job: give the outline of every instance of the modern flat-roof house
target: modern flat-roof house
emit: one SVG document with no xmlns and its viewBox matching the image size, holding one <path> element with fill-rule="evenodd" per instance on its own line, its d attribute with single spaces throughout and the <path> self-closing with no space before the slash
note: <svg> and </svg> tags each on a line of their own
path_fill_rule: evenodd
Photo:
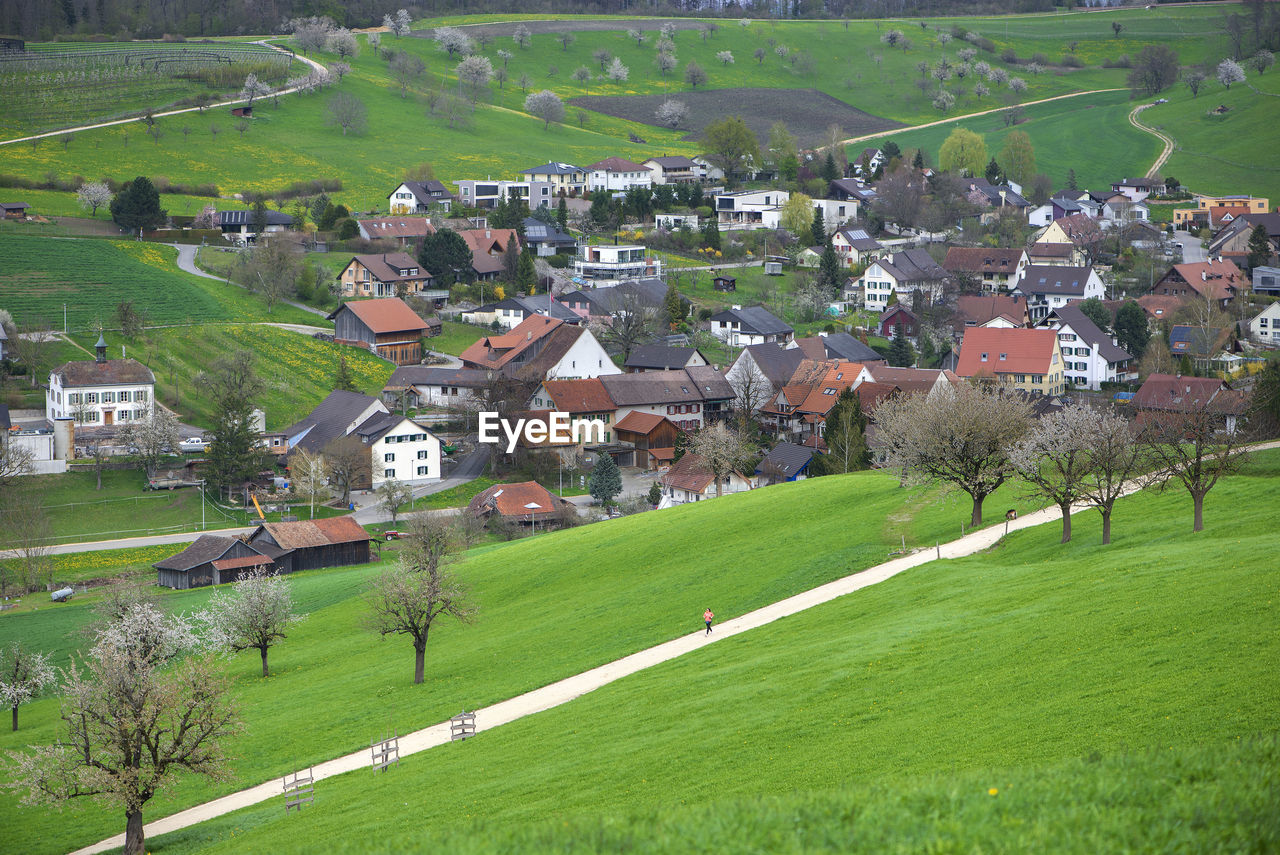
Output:
<svg viewBox="0 0 1280 855">
<path fill-rule="evenodd" d="M 586 192 L 588 185 L 588 171 L 568 163 L 558 162 L 551 162 L 546 164 L 521 171 L 521 175 L 526 176 L 526 180 L 535 184 L 548 184 L 553 195 L 579 196 Z"/>
<path fill-rule="evenodd" d="M 596 286 L 614 285 L 627 280 L 661 276 L 663 263 L 659 257 L 648 255 L 647 248 L 641 245 L 582 244 L 578 248 L 578 254 L 572 261 L 573 276 Z"/>
<path fill-rule="evenodd" d="M 1063 393 L 1064 366 L 1057 333 L 1050 329 L 974 327 L 966 330 L 962 341 L 956 373 L 960 377 L 977 379 L 988 378 L 1000 381 L 1004 385 L 1029 393 L 1056 396 Z"/>
<path fill-rule="evenodd" d="M 784 346 L 794 338 L 794 329 L 762 306 L 746 306 L 737 305 L 710 316 L 710 331 L 731 346 L 740 347 L 759 344 L 776 343 Z"/>
<path fill-rule="evenodd" d="M 722 229 L 743 229 L 776 228 L 780 221 L 781 208 L 789 198 L 789 194 L 786 190 L 769 189 L 767 190 L 750 190 L 718 194 L 714 199 L 714 209 Z"/>
<path fill-rule="evenodd" d="M 1028 312 L 1033 323 L 1044 319 L 1051 311 L 1064 306 L 1073 301 L 1095 298 L 1102 299 L 1106 293 L 1101 279 L 1092 267 L 1029 265 L 1023 269 L 1022 276 L 1013 284 L 1012 293 L 1026 298 Z"/>
<path fill-rule="evenodd" d="M 431 179 L 426 181 L 404 181 L 388 196 L 388 211 L 392 214 L 427 214 L 435 207 L 448 211 L 455 197 L 440 180 Z"/>
<path fill-rule="evenodd" d="M 530 208 L 543 207 L 550 207 L 558 197 L 557 190 L 553 184 L 541 181 L 493 180 L 475 180 L 470 179 L 454 182 L 458 188 L 457 201 L 464 206 L 486 209 L 494 209 L 500 199 L 509 199 L 513 196 L 526 202 Z"/>
<path fill-rule="evenodd" d="M 224 210 L 215 212 L 213 220 L 215 227 L 219 228 L 224 235 L 239 236 L 250 242 L 256 240 L 258 233 L 258 225 L 255 221 L 255 212 L 251 210 Z M 267 209 L 265 213 L 265 233 L 282 232 L 293 224 L 292 217 L 278 211 Z"/>
<path fill-rule="evenodd" d="M 1132 355 L 1119 345 L 1116 337 L 1103 332 L 1075 304 L 1052 310 L 1046 321 L 1046 325 L 1057 332 L 1063 359 L 1065 381 L 1081 388 L 1099 390 L 1102 383 L 1135 382 L 1138 378 Z"/>
<path fill-rule="evenodd" d="M 432 275 L 421 267 L 417 259 L 404 252 L 354 255 L 338 276 L 343 297 L 395 297 L 422 292 L 429 289 L 433 281 Z"/>
<path fill-rule="evenodd" d="M 429 326 L 398 297 L 380 299 L 346 302 L 327 316 L 335 323 L 334 342 L 362 347 L 398 365 L 406 365 L 420 362 L 422 358 L 421 338 Z"/>
<path fill-rule="evenodd" d="M 131 358 L 107 360 L 105 340 L 100 336 L 96 346 L 96 360 L 66 362 L 50 372 L 46 398 L 46 418 L 50 421 L 69 418 L 84 426 L 109 426 L 142 420 L 151 414 L 154 404 L 154 375 L 150 369 Z"/>
</svg>

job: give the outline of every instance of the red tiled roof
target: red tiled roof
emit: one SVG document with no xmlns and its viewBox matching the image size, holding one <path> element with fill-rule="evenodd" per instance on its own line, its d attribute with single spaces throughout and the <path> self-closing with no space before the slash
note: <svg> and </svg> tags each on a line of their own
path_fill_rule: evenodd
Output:
<svg viewBox="0 0 1280 855">
<path fill-rule="evenodd" d="M 275 523 L 263 523 L 258 527 L 265 530 L 282 549 L 288 550 L 371 540 L 369 535 L 352 517 L 345 516 L 319 520 Z"/>
<path fill-rule="evenodd" d="M 584 169 L 588 171 L 595 170 L 602 170 L 612 172 L 648 172 L 647 168 L 642 165 L 615 156 L 610 157 L 589 165 Z"/>
<path fill-rule="evenodd" d="M 544 381 L 542 386 L 558 411 L 574 414 L 610 412 L 616 410 L 616 406 L 601 381 L 597 379 L 553 380 Z"/>
<path fill-rule="evenodd" d="M 248 567 L 266 566 L 273 565 L 274 561 L 270 558 L 264 555 L 250 555 L 237 558 L 223 559 L 212 561 L 213 566 L 220 571 L 232 569 L 238 569 Z"/>
<path fill-rule="evenodd" d="M 1133 400 L 1135 406 L 1146 409 L 1181 411 L 1204 408 L 1221 413 L 1239 414 L 1244 411 L 1247 401 L 1243 393 L 1228 389 L 1222 381 L 1216 378 L 1201 378 L 1186 376 L 1162 374 L 1151 374 L 1135 394 Z"/>
<path fill-rule="evenodd" d="M 493 369 L 501 368 L 510 362 L 517 356 L 561 325 L 563 321 L 542 315 L 532 315 L 505 334 L 481 338 L 464 350 L 460 357 L 464 364 L 470 367 Z"/>
<path fill-rule="evenodd" d="M 809 392 L 797 408 L 798 412 L 808 413 L 823 416 L 833 407 L 840 393 L 854 384 L 862 371 L 863 365 L 859 363 L 845 362 L 837 362 L 832 365 L 821 379 L 809 387 Z"/>
<path fill-rule="evenodd" d="M 496 510 L 503 517 L 528 520 L 535 517 L 544 517 L 554 512 L 566 502 L 553 494 L 535 481 L 517 483 L 496 484 L 475 495 L 468 506 L 468 512 L 478 515 Z M 537 504 L 536 508 L 526 507 L 531 504 Z"/>
<path fill-rule="evenodd" d="M 637 410 L 633 410 L 615 424 L 615 430 L 644 434 L 648 434 L 665 420 L 665 416 L 656 414 L 646 413 Z"/>
<path fill-rule="evenodd" d="M 1050 374 L 1052 369 L 1051 359 L 1057 340 L 1057 332 L 1048 329 L 998 328 L 975 327 L 966 330 L 962 342 L 956 373 L 962 377 L 1005 374 Z"/>
<path fill-rule="evenodd" d="M 1174 265 L 1174 269 L 1191 288 L 1203 296 L 1210 296 L 1215 299 L 1231 299 L 1233 295 L 1230 289 L 1239 289 L 1247 280 L 1237 266 L 1232 261 L 1219 259 L 1204 262 L 1186 263 Z"/>
<path fill-rule="evenodd" d="M 706 468 L 700 456 L 691 452 L 687 452 L 661 477 L 661 482 L 664 486 L 673 487 L 696 493 L 702 493 L 708 486 L 712 485 L 714 476 L 710 470 Z"/>
<path fill-rule="evenodd" d="M 396 297 L 365 300 L 357 300 L 346 303 L 342 307 L 352 312 L 374 333 L 388 333 L 409 331 L 418 332 L 427 329 L 428 325 L 402 300 Z"/>
<path fill-rule="evenodd" d="M 1014 273 L 1025 253 L 1024 249 L 971 247 L 949 247 L 942 266 L 950 271 L 965 271 L 977 273 Z"/>
<path fill-rule="evenodd" d="M 1139 297 L 1136 301 L 1148 316 L 1158 320 L 1165 320 L 1171 317 L 1183 303 L 1184 299 L 1178 296 L 1149 294 Z"/>
<path fill-rule="evenodd" d="M 999 317 L 1003 317 L 1018 325 L 1024 324 L 1027 317 L 1026 301 L 1024 297 L 1017 297 L 1006 295 L 968 295 L 956 297 L 957 306 L 956 312 L 964 322 L 972 321 L 977 327 Z"/>
</svg>

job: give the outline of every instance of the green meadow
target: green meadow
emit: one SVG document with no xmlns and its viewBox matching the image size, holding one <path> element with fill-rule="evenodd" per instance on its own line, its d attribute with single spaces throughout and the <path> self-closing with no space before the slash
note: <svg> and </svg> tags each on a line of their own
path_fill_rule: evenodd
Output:
<svg viewBox="0 0 1280 855">
<path fill-rule="evenodd" d="M 711 503 L 634 516 L 474 550 L 457 570 L 473 591 L 482 613 L 475 625 L 442 624 L 431 634 L 427 683 L 412 686 L 412 650 L 399 639 L 381 641 L 364 627 L 363 591 L 375 567 L 361 566 L 292 576 L 295 601 L 308 616 L 271 655 L 272 677 L 263 681 L 255 663 L 239 656 L 228 666 L 248 728 L 233 746 L 232 780 L 222 785 L 187 779 L 150 805 L 150 819 L 365 745 L 373 732 L 393 726 L 404 732 L 443 720 L 463 707 L 475 708 L 524 692 L 691 631 L 708 603 L 725 619 L 880 562 L 905 537 L 909 547 L 956 537 L 969 509 L 962 496 L 931 490 L 904 490 L 887 473 L 869 472 L 841 478 L 825 478 L 724 497 Z M 12 794 L 0 795 L 0 834 L 28 852 L 64 851 L 118 831 L 117 813 L 91 804 L 62 815 L 18 807 Z M 58 608 L 0 616 L 0 645 L 20 636 L 62 662 L 83 643 L 76 630 L 90 618 L 90 603 L 74 601 Z M 58 702 L 50 697 L 23 708 L 21 731 L 0 733 L 0 752 L 54 737 Z M 164 604 L 176 612 L 200 608 L 210 590 L 165 593 Z M 1006 487 L 991 506 L 1029 508 Z M 787 556 L 777 561 L 760 549 L 762 522 L 768 526 L 769 553 Z"/>
<path fill-rule="evenodd" d="M 319 782 L 315 806 L 287 819 L 279 803 L 265 803 L 151 842 L 158 852 L 304 851 L 321 838 L 337 851 L 658 851 L 687 834 L 693 851 L 1268 851 L 1280 843 L 1276 732 L 1276 569 L 1256 556 L 1274 554 L 1280 537 L 1268 524 L 1280 458 L 1272 451 L 1213 491 L 1207 531 L 1191 533 L 1189 500 L 1183 492 L 1147 493 L 1123 501 L 1116 543 L 1101 547 L 1097 514 L 1082 514 L 1072 544 L 1060 545 L 1054 523 L 1018 532 L 985 554 L 921 566 L 879 585 L 632 675 L 562 706 L 453 745 L 415 755 L 384 776 L 358 772 Z M 780 554 L 798 558 L 785 527 L 772 516 L 755 529 L 774 548 L 741 560 L 744 581 Z M 586 606 L 574 614 L 580 645 L 617 632 L 623 617 Z M 769 496 L 780 510 L 800 491 Z M 521 665 L 537 667 L 537 652 L 526 649 Z M 680 593 L 688 612 L 705 601 Z M 635 588 L 628 612 L 646 600 Z"/>
</svg>

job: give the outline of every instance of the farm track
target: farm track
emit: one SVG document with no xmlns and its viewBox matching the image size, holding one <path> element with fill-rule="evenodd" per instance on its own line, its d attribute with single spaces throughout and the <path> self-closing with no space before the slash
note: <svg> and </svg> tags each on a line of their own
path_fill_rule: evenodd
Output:
<svg viewBox="0 0 1280 855">
<path fill-rule="evenodd" d="M 924 548 L 776 602 L 719 624 L 710 636 L 701 629 L 476 711 L 476 733 L 482 732 L 561 705 L 631 675 L 734 636 L 802 612 L 885 581 L 909 569 L 940 559 L 965 557 L 995 546 L 1007 533 L 1059 520 L 1062 512 L 1056 505 L 1014 519 L 980 529 L 932 550 Z M 175 831 L 281 796 L 279 779 L 274 778 L 266 783 L 201 804 L 149 823 L 145 828 L 146 838 Z M 399 752 L 402 758 L 452 741 L 449 720 L 400 737 Z M 318 781 L 341 774 L 369 768 L 369 749 L 364 749 L 313 766 L 313 780 Z M 123 833 L 76 850 L 70 855 L 90 855 L 123 846 Z M 1280 440 L 1248 447 L 1249 452 L 1280 447 Z M 1139 492 L 1141 485 L 1130 482 L 1123 494 Z"/>
<path fill-rule="evenodd" d="M 1136 107 L 1128 114 L 1128 122 L 1135 127 L 1159 138 L 1163 144 L 1162 150 L 1144 177 L 1149 178 L 1155 177 L 1173 152 L 1175 144 L 1173 138 L 1142 123 L 1138 118 L 1140 113 L 1153 104 L 1144 104 Z"/>
<path fill-rule="evenodd" d="M 141 117 L 133 117 L 61 129 L 0 141 L 0 146 L 24 142 L 29 142 L 91 130 L 128 124 L 141 121 Z M 235 98 L 210 104 L 203 108 L 194 107 L 184 108 L 154 113 L 153 118 L 160 118 L 190 113 L 213 108 L 230 106 L 248 100 L 243 98 Z M 327 70 L 322 64 L 305 56 L 296 53 L 291 55 L 316 70 L 323 71 Z M 254 43 L 282 53 L 291 53 L 276 45 L 269 44 L 265 38 Z M 278 96 L 297 92 L 299 87 L 291 87 L 271 93 Z"/>
</svg>

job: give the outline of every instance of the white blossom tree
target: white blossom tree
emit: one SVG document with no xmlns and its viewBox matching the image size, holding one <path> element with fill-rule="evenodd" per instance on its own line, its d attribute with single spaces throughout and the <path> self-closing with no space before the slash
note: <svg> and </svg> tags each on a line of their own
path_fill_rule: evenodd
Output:
<svg viewBox="0 0 1280 855">
<path fill-rule="evenodd" d="M 107 184 L 103 182 L 84 182 L 77 191 L 77 202 L 81 208 L 90 209 L 91 215 L 96 217 L 96 212 L 99 207 L 108 206 L 114 195 L 110 190 Z"/>
<path fill-rule="evenodd" d="M 1102 544 L 1111 543 L 1111 521 L 1115 503 L 1133 483 L 1144 486 L 1152 480 L 1151 468 L 1154 461 L 1138 438 L 1129 420 L 1109 413 L 1099 415 L 1092 433 L 1091 442 L 1087 450 L 1089 473 L 1083 484 L 1082 498 L 1099 511 L 1102 517 Z"/>
<path fill-rule="evenodd" d="M 528 27 L 523 24 L 518 24 L 513 31 L 512 39 L 520 49 L 527 48 L 531 42 L 531 33 Z"/>
<path fill-rule="evenodd" d="M 732 52 L 728 50 L 718 51 L 716 55 L 717 60 L 726 66 L 734 64 L 734 56 Z"/>
<path fill-rule="evenodd" d="M 239 94 L 239 97 L 247 101 L 247 106 L 251 108 L 254 102 L 257 98 L 270 94 L 272 90 L 266 83 L 260 81 L 254 73 L 249 73 Z"/>
<path fill-rule="evenodd" d="M 157 404 L 147 416 L 141 419 L 125 423 L 118 436 L 118 441 L 132 454 L 138 457 L 145 467 L 148 477 L 154 477 L 159 460 L 166 454 L 174 453 L 178 446 L 179 440 L 178 422 L 173 413 Z"/>
<path fill-rule="evenodd" d="M 326 45 L 329 35 L 335 28 L 335 23 L 328 17 L 314 17 L 296 18 L 289 22 L 289 26 L 293 34 L 295 43 L 307 55 L 313 50 L 322 50 Z"/>
<path fill-rule="evenodd" d="M 328 468 L 323 454 L 310 452 L 301 448 L 295 450 L 290 456 L 290 469 L 293 490 L 298 494 L 307 498 L 310 505 L 310 517 L 314 520 L 314 511 L 317 499 L 329 495 Z"/>
<path fill-rule="evenodd" d="M 347 28 L 337 28 L 330 33 L 326 40 L 326 49 L 343 59 L 352 58 L 358 55 L 359 47 L 356 36 Z"/>
<path fill-rule="evenodd" d="M 490 60 L 486 57 L 478 55 L 473 55 L 467 57 L 460 62 L 456 68 L 458 79 L 474 109 L 482 93 L 486 91 L 493 76 L 493 68 Z"/>
<path fill-rule="evenodd" d="M 293 610 L 289 581 L 281 575 L 269 572 L 263 567 L 255 567 L 236 582 L 229 593 L 222 589 L 215 593 L 204 610 L 196 613 L 195 620 L 203 629 L 207 641 L 214 649 L 230 653 L 254 648 L 260 654 L 263 678 L 269 676 L 268 652 L 273 645 L 286 638 L 289 626 L 301 619 Z"/>
<path fill-rule="evenodd" d="M 629 77 L 629 69 L 619 58 L 614 57 L 609 65 L 606 73 L 608 78 L 612 81 L 618 83 L 626 82 Z"/>
<path fill-rule="evenodd" d="M 544 130 L 548 128 L 550 123 L 563 120 L 565 113 L 563 101 L 556 93 L 546 89 L 530 94 L 526 97 L 524 104 L 525 111 L 544 121 Z"/>
<path fill-rule="evenodd" d="M 641 30 L 636 28 L 632 28 L 627 30 L 628 37 L 635 40 L 638 46 L 642 46 L 647 35 Z"/>
<path fill-rule="evenodd" d="M 731 473 L 746 466 L 756 452 L 756 447 L 736 433 L 728 430 L 721 422 L 697 431 L 690 440 L 688 452 L 697 455 L 707 470 L 711 472 L 715 480 L 717 497 L 722 495 L 724 482 Z"/>
<path fill-rule="evenodd" d="M 474 52 L 474 45 L 470 37 L 460 30 L 450 27 L 440 27 L 435 30 L 434 37 L 438 49 L 447 53 L 451 60 L 456 56 L 466 56 Z"/>
<path fill-rule="evenodd" d="M 20 641 L 16 641 L 6 647 L 0 648 L 0 704 L 10 707 L 12 711 L 12 731 L 18 731 L 19 706 L 37 697 L 49 686 L 55 682 L 56 674 L 46 655 L 30 650 Z"/>
<path fill-rule="evenodd" d="M 376 491 L 379 499 L 379 507 L 390 515 L 392 524 L 395 524 L 400 510 L 403 506 L 413 500 L 413 490 L 406 484 L 393 478 L 384 481 Z"/>
<path fill-rule="evenodd" d="M 689 111 L 686 102 L 674 99 L 667 99 L 662 102 L 655 112 L 655 116 L 661 124 L 674 129 L 686 120 Z"/>
<path fill-rule="evenodd" d="M 382 34 L 377 32 L 367 33 L 366 42 L 369 48 L 374 52 L 375 56 L 380 56 L 382 44 Z"/>
<path fill-rule="evenodd" d="M 188 621 L 163 615 L 151 603 L 138 603 L 101 630 L 86 657 L 68 669 L 61 715 L 64 729 L 54 744 L 12 755 L 9 789 L 25 791 L 24 804 L 59 804 L 81 797 L 92 797 L 125 810 L 125 854 L 142 855 L 146 851 L 142 810 L 178 769 L 214 779 L 226 779 L 223 739 L 239 730 L 237 711 L 226 682 L 198 656 L 186 657 L 174 667 L 163 667 L 180 654 L 197 646 L 198 641 Z"/>
<path fill-rule="evenodd" d="M 1240 64 L 1231 58 L 1227 58 L 1220 62 L 1216 71 L 1216 76 L 1218 80 L 1225 88 L 1229 89 L 1232 84 L 1242 82 L 1246 79 L 1244 71 Z"/>
</svg>

